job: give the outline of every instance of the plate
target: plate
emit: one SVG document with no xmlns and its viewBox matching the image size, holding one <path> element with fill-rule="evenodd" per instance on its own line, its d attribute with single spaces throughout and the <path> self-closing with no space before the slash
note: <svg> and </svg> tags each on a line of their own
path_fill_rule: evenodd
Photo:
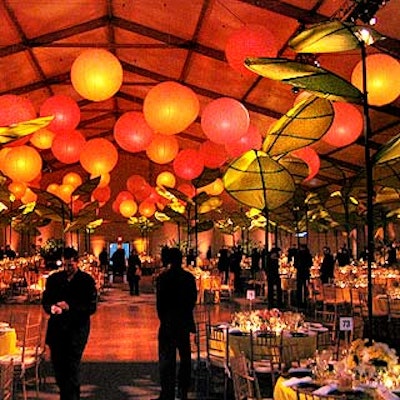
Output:
<svg viewBox="0 0 400 400">
<path fill-rule="evenodd" d="M 299 378 L 312 375 L 312 371 L 310 369 L 306 368 L 290 368 L 288 371 L 289 376 L 291 377 L 295 377 Z"/>
<path fill-rule="evenodd" d="M 294 337 L 307 337 L 308 335 L 307 333 L 301 332 L 290 332 L 291 336 Z"/>
<path fill-rule="evenodd" d="M 324 326 L 320 323 L 313 323 L 315 322 L 309 324 L 310 328 L 320 328 Z"/>
<path fill-rule="evenodd" d="M 327 328 L 322 326 L 320 327 L 310 327 L 309 329 L 310 331 L 321 332 L 327 332 L 330 330 Z"/>
</svg>

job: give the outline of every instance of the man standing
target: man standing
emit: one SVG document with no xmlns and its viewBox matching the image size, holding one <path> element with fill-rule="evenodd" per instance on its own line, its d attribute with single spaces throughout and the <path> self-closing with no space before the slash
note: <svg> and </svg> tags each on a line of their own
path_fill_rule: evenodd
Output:
<svg viewBox="0 0 400 400">
<path fill-rule="evenodd" d="M 46 337 L 46 343 L 50 349 L 56 382 L 60 390 L 60 400 L 80 400 L 80 383 L 79 370 L 82 355 L 88 339 L 90 328 L 90 316 L 96 311 L 97 301 L 97 293 L 94 279 L 88 273 L 81 271 L 78 267 L 78 258 L 64 259 L 64 269 L 56 271 L 49 275 L 43 295 L 42 304 L 46 313 L 50 315 Z"/>
<path fill-rule="evenodd" d="M 159 367 L 161 390 L 159 400 L 175 400 L 176 360 L 176 351 L 179 351 L 180 364 L 178 376 L 178 382 L 181 399 L 186 400 L 190 384 L 191 372 L 191 356 L 190 333 L 195 331 L 195 324 L 193 314 L 193 310 L 195 306 L 197 297 L 197 290 L 194 276 L 189 272 L 182 269 L 182 252 L 177 248 L 171 248 L 169 256 L 170 258 L 170 268 L 160 274 L 157 280 L 157 311 L 160 322 L 158 337 L 159 355 Z"/>
<path fill-rule="evenodd" d="M 308 295 L 308 285 L 310 278 L 310 270 L 313 263 L 312 256 L 306 244 L 300 244 L 299 249 L 295 256 L 294 261 L 294 266 L 297 271 L 297 287 L 296 291 L 297 301 L 297 307 L 302 308 L 306 308 L 306 304 Z"/>
</svg>

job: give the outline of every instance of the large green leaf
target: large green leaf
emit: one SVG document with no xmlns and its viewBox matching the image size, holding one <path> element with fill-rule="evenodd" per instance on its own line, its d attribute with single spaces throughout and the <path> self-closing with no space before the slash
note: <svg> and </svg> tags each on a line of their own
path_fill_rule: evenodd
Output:
<svg viewBox="0 0 400 400">
<path fill-rule="evenodd" d="M 28 121 L 25 121 L 5 127 L 0 127 L 0 144 L 10 143 L 19 139 L 23 137 L 31 134 L 49 125 L 54 118 L 54 116 L 49 116 L 45 117 L 42 117 Z"/>
<path fill-rule="evenodd" d="M 94 189 L 96 189 L 100 182 L 101 178 L 100 176 L 95 178 L 88 180 L 84 182 L 73 191 L 72 196 L 82 196 L 82 197 L 86 196 L 91 195 Z"/>
<path fill-rule="evenodd" d="M 215 181 L 217 178 L 221 178 L 222 175 L 219 169 L 213 169 L 205 168 L 200 176 L 192 180 L 192 183 L 196 189 L 207 185 Z"/>
</svg>

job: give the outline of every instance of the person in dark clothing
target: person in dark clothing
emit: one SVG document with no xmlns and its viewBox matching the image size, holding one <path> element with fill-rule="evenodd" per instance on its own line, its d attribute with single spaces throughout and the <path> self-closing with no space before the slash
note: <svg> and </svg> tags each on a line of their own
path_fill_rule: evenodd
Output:
<svg viewBox="0 0 400 400">
<path fill-rule="evenodd" d="M 161 249 L 161 259 L 162 267 L 167 267 L 169 263 L 169 253 L 170 249 L 167 245 L 163 245 Z"/>
<path fill-rule="evenodd" d="M 254 247 L 251 252 L 251 274 L 253 279 L 257 278 L 256 277 L 257 272 L 259 272 L 260 268 L 260 261 L 261 255 L 258 249 L 259 248 Z"/>
<path fill-rule="evenodd" d="M 125 270 L 126 260 L 125 249 L 120 245 L 118 245 L 118 247 L 111 257 L 113 271 L 114 275 L 118 275 L 122 276 L 124 274 Z"/>
<path fill-rule="evenodd" d="M 320 268 L 320 277 L 321 281 L 323 284 L 328 283 L 333 279 L 334 275 L 334 270 L 335 260 L 333 256 L 329 247 L 324 247 L 323 250 L 323 259 Z"/>
<path fill-rule="evenodd" d="M 219 251 L 218 258 L 218 262 L 217 266 L 219 271 L 222 276 L 222 282 L 227 285 L 229 278 L 229 251 L 224 245 Z"/>
<path fill-rule="evenodd" d="M 139 295 L 139 284 L 141 277 L 141 261 L 135 249 L 132 249 L 131 253 L 128 259 L 127 279 L 128 281 L 130 291 L 130 295 Z"/>
<path fill-rule="evenodd" d="M 341 266 L 349 265 L 351 260 L 350 253 L 349 249 L 347 248 L 346 244 L 342 244 L 344 245 L 341 247 L 337 253 L 336 258 L 338 262 L 338 265 Z"/>
<path fill-rule="evenodd" d="M 109 258 L 108 253 L 105 247 L 104 247 L 100 253 L 99 256 L 100 269 L 104 272 L 108 273 L 109 262 Z"/>
<path fill-rule="evenodd" d="M 212 251 L 211 246 L 208 246 L 208 248 L 206 254 L 206 258 L 210 263 L 212 256 Z"/>
<path fill-rule="evenodd" d="M 279 273 L 279 250 L 276 248 L 272 248 L 270 252 L 268 257 L 266 271 L 267 276 L 268 294 L 268 307 L 271 308 L 278 307 L 279 309 L 282 305 L 282 292 L 281 281 Z"/>
<path fill-rule="evenodd" d="M 60 400 L 80 400 L 80 379 L 79 372 L 82 355 L 87 342 L 90 330 L 90 316 L 96 311 L 97 303 L 97 294 L 95 282 L 92 276 L 78 268 L 78 258 L 64 259 L 64 269 L 52 272 L 48 277 L 42 299 L 42 305 L 45 312 L 50 315 L 46 336 L 46 343 L 50 349 L 52 363 L 54 370 L 56 382 L 60 391 Z"/>
<path fill-rule="evenodd" d="M 182 269 L 182 252 L 177 248 L 170 248 L 170 268 L 160 274 L 156 284 L 156 299 L 157 311 L 160 322 L 158 337 L 159 368 L 161 389 L 159 400 L 175 400 L 176 362 L 176 350 L 179 352 L 180 363 L 178 377 L 178 383 L 181 399 L 186 400 L 191 380 L 191 356 L 190 333 L 195 331 L 195 325 L 193 313 L 197 298 L 197 290 L 194 276 L 189 272 Z"/>
<path fill-rule="evenodd" d="M 392 265 L 397 263 L 397 251 L 395 243 L 392 243 L 388 245 L 387 250 L 387 265 L 391 266 Z"/>
<path fill-rule="evenodd" d="M 295 260 L 294 259 L 297 252 L 297 250 L 296 245 L 292 245 L 288 250 L 287 259 L 288 257 L 288 263 L 290 263 Z"/>
<path fill-rule="evenodd" d="M 308 287 L 307 287 L 310 277 L 310 269 L 313 264 L 312 256 L 306 244 L 300 244 L 299 249 L 294 259 L 294 266 L 297 271 L 296 279 L 297 283 L 296 289 L 297 305 L 300 308 L 305 308 L 306 304 L 306 300 L 308 296 Z"/>
<path fill-rule="evenodd" d="M 8 243 L 5 247 L 5 249 L 4 256 L 11 260 L 14 260 L 16 257 L 16 253 L 11 247 Z"/>
<path fill-rule="evenodd" d="M 239 294 L 242 292 L 241 271 L 241 262 L 243 254 L 242 250 L 240 246 L 238 246 L 233 248 L 233 251 L 230 256 L 230 260 L 229 267 L 234 276 L 234 288 L 235 292 Z"/>
</svg>

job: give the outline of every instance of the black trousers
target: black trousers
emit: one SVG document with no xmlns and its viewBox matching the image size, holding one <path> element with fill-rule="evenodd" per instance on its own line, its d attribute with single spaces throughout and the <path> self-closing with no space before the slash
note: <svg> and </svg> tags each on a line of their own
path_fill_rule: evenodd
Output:
<svg viewBox="0 0 400 400">
<path fill-rule="evenodd" d="M 56 382 L 60 391 L 60 400 L 80 400 L 80 365 L 83 352 L 87 342 L 89 331 L 85 329 L 80 331 L 71 331 L 68 336 L 64 335 L 64 334 L 60 336 L 60 340 L 55 340 L 48 344 L 49 346 L 51 354 L 51 359 L 54 371 Z"/>
<path fill-rule="evenodd" d="M 130 290 L 130 294 L 140 295 L 139 294 L 139 286 L 140 276 L 136 276 L 136 275 L 134 276 L 129 278 L 128 281 Z"/>
<path fill-rule="evenodd" d="M 187 330 L 175 330 L 167 329 L 161 325 L 158 333 L 159 355 L 159 368 L 161 391 L 160 398 L 164 400 L 175 400 L 176 363 L 177 351 L 178 351 L 180 360 L 178 376 L 178 386 L 183 394 L 187 394 L 190 386 L 191 374 L 191 359 L 190 332 Z"/>
</svg>

